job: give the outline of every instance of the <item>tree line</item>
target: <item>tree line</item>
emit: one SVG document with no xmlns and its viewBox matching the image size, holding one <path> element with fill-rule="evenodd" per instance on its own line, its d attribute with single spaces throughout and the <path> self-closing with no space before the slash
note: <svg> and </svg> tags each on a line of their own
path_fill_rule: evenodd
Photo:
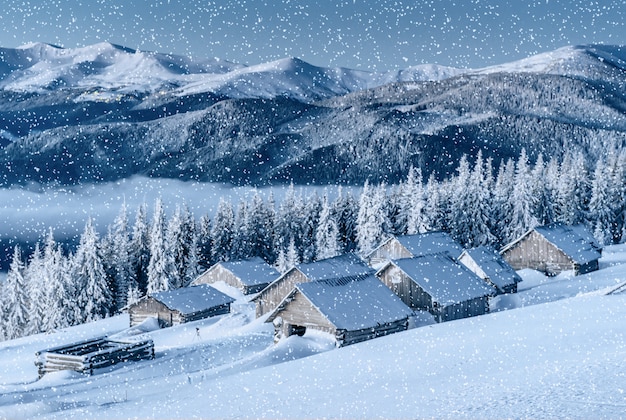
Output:
<svg viewBox="0 0 626 420">
<path fill-rule="evenodd" d="M 36 244 L 32 253 L 26 257 L 16 245 L 6 280 L 0 287 L 0 339 L 10 339 L 84 323 L 117 314 L 144 295 L 186 286 L 203 270 L 217 262 L 260 257 L 282 272 L 300 262 L 309 262 L 351 252 L 366 255 L 389 236 L 441 230 L 449 232 L 465 249 L 485 244 L 498 249 L 535 226 L 558 222 L 570 225 L 585 223 L 602 245 L 626 242 L 626 151 L 615 150 L 589 168 L 581 152 L 567 153 L 562 160 L 545 161 L 541 156 L 531 165 L 524 150 L 517 160 L 502 162 L 497 169 L 479 153 L 472 163 L 465 155 L 460 161 L 454 176 L 438 181 L 433 174 L 425 180 L 419 168 L 411 168 L 405 180 L 395 186 L 365 183 L 358 196 L 339 187 L 334 197 L 314 192 L 307 194 L 291 185 L 278 205 L 271 194 L 266 199 L 258 191 L 240 200 L 236 207 L 228 200 L 221 198 L 213 217 L 206 215 L 196 219 L 186 205 L 180 203 L 168 218 L 161 200 L 157 198 L 150 219 L 147 204 L 142 204 L 136 209 L 133 222 L 125 204 L 102 237 L 96 231 L 92 218 L 88 219 L 76 249 L 71 252 L 55 241 L 53 231 L 49 230 L 44 239 Z"/>
</svg>

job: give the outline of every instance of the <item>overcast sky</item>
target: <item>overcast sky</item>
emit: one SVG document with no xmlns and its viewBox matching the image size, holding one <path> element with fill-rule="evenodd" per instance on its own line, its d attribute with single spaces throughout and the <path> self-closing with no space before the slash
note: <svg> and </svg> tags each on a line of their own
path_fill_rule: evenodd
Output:
<svg viewBox="0 0 626 420">
<path fill-rule="evenodd" d="M 626 8 L 622 0 L 544 0 L 540 1 L 450 0 L 387 0 L 375 1 L 353 0 L 260 0 L 213 0 L 3 0 L 0 16 L 0 47 L 15 47 L 31 42 L 46 42 L 69 48 L 107 41 L 133 48 L 185 55 L 201 58 L 216 57 L 246 64 L 255 64 L 289 56 L 298 57 L 317 65 L 338 66 L 371 70 L 389 70 L 426 63 L 476 68 L 505 62 L 568 45 L 595 43 L 621 44 L 626 42 L 625 16 Z"/>
</svg>

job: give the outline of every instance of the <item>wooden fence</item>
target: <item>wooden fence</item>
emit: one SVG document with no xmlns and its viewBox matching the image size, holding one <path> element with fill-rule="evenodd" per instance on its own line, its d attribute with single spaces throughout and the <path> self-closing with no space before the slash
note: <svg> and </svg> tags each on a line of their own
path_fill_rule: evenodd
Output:
<svg viewBox="0 0 626 420">
<path fill-rule="evenodd" d="M 47 373 L 64 370 L 71 370 L 84 373 L 93 374 L 94 369 L 102 368 L 130 361 L 135 361 L 154 358 L 154 345 L 152 340 L 146 340 L 134 342 L 127 342 L 110 340 L 105 337 L 98 338 L 44 350 L 37 352 L 35 364 L 38 368 L 39 378 Z"/>
</svg>

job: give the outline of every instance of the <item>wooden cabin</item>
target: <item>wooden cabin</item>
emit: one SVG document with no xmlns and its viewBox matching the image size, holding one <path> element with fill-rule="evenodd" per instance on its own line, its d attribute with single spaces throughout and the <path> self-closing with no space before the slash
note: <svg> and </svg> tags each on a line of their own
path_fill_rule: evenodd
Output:
<svg viewBox="0 0 626 420">
<path fill-rule="evenodd" d="M 437 322 L 447 321 L 485 314 L 489 312 L 489 297 L 496 295 L 496 290 L 477 276 L 466 267 L 446 254 L 431 254 L 407 259 L 402 259 L 389 262 L 376 273 L 377 277 L 398 296 L 406 305 L 415 310 L 425 310 L 431 313 Z"/>
<path fill-rule="evenodd" d="M 559 223 L 538 227 L 530 230 L 517 240 L 505 246 L 500 252 L 505 261 L 516 270 L 528 268 L 543 272 L 549 275 L 556 275 L 564 271 L 573 271 L 575 275 L 588 273 L 599 269 L 599 260 L 601 256 L 601 248 L 584 225 L 569 226 Z"/>
<path fill-rule="evenodd" d="M 128 306 L 128 310 L 131 327 L 140 324 L 148 318 L 153 317 L 157 319 L 161 327 L 169 327 L 230 312 L 230 306 L 234 299 L 209 285 L 205 284 L 156 293 L 144 297 L 137 302 Z"/>
<path fill-rule="evenodd" d="M 420 234 L 398 236 L 389 238 L 364 258 L 371 267 L 379 267 L 391 260 L 396 260 L 437 253 L 447 253 L 453 258 L 458 258 L 464 250 L 448 233 L 439 231 Z"/>
<path fill-rule="evenodd" d="M 193 281 L 191 285 L 208 284 L 212 284 L 221 281 L 229 285 L 241 290 L 243 294 L 252 294 L 257 293 L 263 289 L 270 283 L 278 278 L 280 274 L 276 269 L 268 264 L 262 258 L 256 257 L 251 259 L 238 261 L 220 262 L 215 264 Z"/>
<path fill-rule="evenodd" d="M 290 269 L 260 292 L 256 297 L 252 299 L 256 306 L 256 314 L 257 318 L 262 316 L 274 310 L 278 305 L 293 289 L 297 283 L 303 283 L 312 281 L 344 277 L 351 277 L 360 276 L 373 273 L 373 270 L 355 254 L 346 254 L 340 256 L 299 265 Z"/>
<path fill-rule="evenodd" d="M 458 260 L 478 276 L 497 289 L 498 294 L 517 293 L 517 284 L 523 280 L 510 265 L 504 260 L 500 254 L 490 247 L 482 246 L 463 251 Z"/>
<path fill-rule="evenodd" d="M 377 279 L 372 275 L 329 279 L 297 284 L 269 316 L 266 321 L 274 323 L 277 338 L 304 334 L 309 329 L 326 332 L 334 336 L 339 347 L 406 330 L 412 311 L 395 295 Z"/>
</svg>

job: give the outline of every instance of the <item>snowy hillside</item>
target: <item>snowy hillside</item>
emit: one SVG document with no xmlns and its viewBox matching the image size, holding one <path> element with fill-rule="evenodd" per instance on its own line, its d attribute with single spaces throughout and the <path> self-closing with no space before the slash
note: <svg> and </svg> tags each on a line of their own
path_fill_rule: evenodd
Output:
<svg viewBox="0 0 626 420">
<path fill-rule="evenodd" d="M 293 57 L 248 67 L 219 60 L 202 60 L 133 50 L 104 43 L 76 49 L 62 49 L 42 43 L 0 51 L 0 185 L 34 183 L 70 185 L 114 181 L 135 175 L 248 185 L 284 183 L 309 184 L 361 184 L 365 181 L 395 183 L 404 178 L 409 166 L 420 167 L 425 177 L 432 173 L 441 178 L 448 177 L 462 155 L 475 158 L 479 151 L 497 164 L 518 156 L 524 148 L 532 162 L 538 157 L 561 159 L 565 153 L 581 151 L 591 165 L 608 150 L 623 148 L 626 143 L 626 99 L 625 56 L 621 47 L 590 45 L 564 48 L 508 64 L 476 70 L 461 70 L 426 64 L 392 72 L 371 73 L 341 68 L 318 67 Z"/>
<path fill-rule="evenodd" d="M 520 293 L 492 301 L 493 314 L 435 325 L 422 320 L 416 329 L 335 350 L 326 335 L 306 333 L 304 337 L 291 337 L 273 346 L 271 326 L 252 320 L 253 309 L 242 298 L 224 285 L 223 289 L 239 299 L 233 314 L 162 330 L 144 324 L 144 331 L 126 329 L 128 318 L 123 316 L 47 334 L 0 343 L 0 418 L 20 419 L 69 418 L 515 418 L 622 418 L 626 404 L 626 344 L 625 338 L 626 293 L 605 294 L 626 281 L 626 246 L 607 247 L 600 271 L 575 278 L 566 273 L 551 279 L 532 271 L 521 271 Z M 98 371 L 92 377 L 74 373 L 49 374 L 39 381 L 33 361 L 36 350 L 105 334 L 128 336 L 144 333 L 155 341 L 156 359 Z"/>
</svg>

